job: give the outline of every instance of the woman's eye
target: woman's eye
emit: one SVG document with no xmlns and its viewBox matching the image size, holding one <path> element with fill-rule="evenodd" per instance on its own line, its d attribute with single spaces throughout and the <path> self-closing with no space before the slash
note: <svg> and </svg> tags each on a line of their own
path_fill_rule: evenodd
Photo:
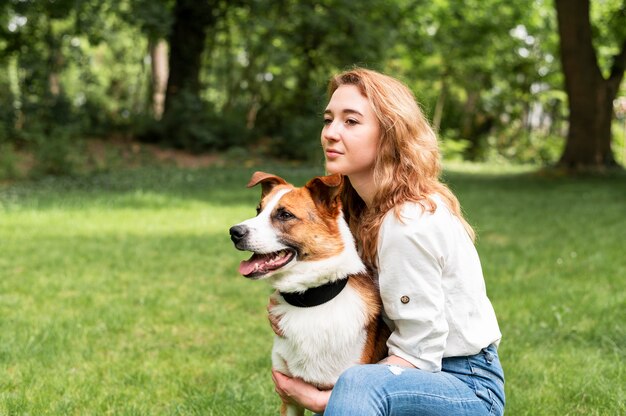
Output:
<svg viewBox="0 0 626 416">
<path fill-rule="evenodd" d="M 353 119 L 348 119 L 344 122 L 348 125 L 351 126 L 358 124 L 358 121 Z"/>
<path fill-rule="evenodd" d="M 323 120 L 323 124 L 326 125 L 330 125 L 332 123 L 332 119 L 326 118 Z"/>
</svg>

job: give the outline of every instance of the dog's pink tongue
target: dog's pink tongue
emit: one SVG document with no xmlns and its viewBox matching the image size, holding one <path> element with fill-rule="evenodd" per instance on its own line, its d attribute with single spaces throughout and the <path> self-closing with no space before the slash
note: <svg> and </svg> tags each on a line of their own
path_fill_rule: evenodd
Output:
<svg viewBox="0 0 626 416">
<path fill-rule="evenodd" d="M 239 273 L 245 276 L 249 275 L 254 272 L 260 269 L 263 264 L 265 264 L 265 257 L 254 254 L 251 258 L 247 260 L 241 261 L 239 268 Z"/>
</svg>

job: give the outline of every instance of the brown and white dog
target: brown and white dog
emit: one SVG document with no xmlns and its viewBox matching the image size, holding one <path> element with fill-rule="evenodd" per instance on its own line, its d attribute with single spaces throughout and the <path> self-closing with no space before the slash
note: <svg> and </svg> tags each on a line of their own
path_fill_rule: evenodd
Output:
<svg viewBox="0 0 626 416">
<path fill-rule="evenodd" d="M 386 356 L 386 340 L 390 332 L 381 317 L 381 301 L 375 280 L 369 275 L 357 252 L 354 240 L 342 213 L 339 192 L 342 182 L 340 174 L 313 178 L 303 188 L 296 188 L 278 176 L 256 171 L 247 186 L 262 185 L 261 201 L 257 209 L 257 216 L 230 228 L 230 235 L 237 249 L 254 252 L 249 260 L 240 262 L 239 273 L 250 279 L 267 279 L 276 290 L 275 298 L 276 304 L 270 312 L 280 317 L 279 324 L 283 336 L 275 336 L 272 358 L 274 368 L 287 375 L 298 377 L 323 389 L 331 389 L 344 369 L 356 364 L 377 362 Z M 282 405 L 281 415 L 303 415 L 305 409 Z"/>
</svg>

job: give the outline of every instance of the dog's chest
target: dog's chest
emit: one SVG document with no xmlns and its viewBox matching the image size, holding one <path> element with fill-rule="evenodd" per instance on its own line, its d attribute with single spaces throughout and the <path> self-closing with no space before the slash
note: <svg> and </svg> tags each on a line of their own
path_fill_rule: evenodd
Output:
<svg viewBox="0 0 626 416">
<path fill-rule="evenodd" d="M 275 368 L 319 386 L 332 386 L 345 369 L 360 362 L 366 337 L 367 313 L 365 304 L 357 292 L 348 286 L 336 298 L 325 304 L 309 308 L 300 308 L 289 305 L 276 305 L 275 313 L 282 314 L 280 325 L 285 337 L 276 337 L 273 350 L 273 364 Z"/>
</svg>

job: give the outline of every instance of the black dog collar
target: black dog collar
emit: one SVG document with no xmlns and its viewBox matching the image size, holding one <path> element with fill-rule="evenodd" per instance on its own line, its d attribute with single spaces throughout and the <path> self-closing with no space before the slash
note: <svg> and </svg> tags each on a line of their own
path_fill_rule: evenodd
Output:
<svg viewBox="0 0 626 416">
<path fill-rule="evenodd" d="M 308 289 L 305 291 L 300 293 L 296 292 L 280 292 L 281 296 L 285 299 L 286 302 L 293 306 L 300 307 L 311 307 L 320 305 L 331 300 L 339 294 L 346 285 L 349 279 L 347 278 L 334 281 L 318 287 Z"/>
</svg>

